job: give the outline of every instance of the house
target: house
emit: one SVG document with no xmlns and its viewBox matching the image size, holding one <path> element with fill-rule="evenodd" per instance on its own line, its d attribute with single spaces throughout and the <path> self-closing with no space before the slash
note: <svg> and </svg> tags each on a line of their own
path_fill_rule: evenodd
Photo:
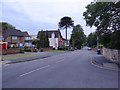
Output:
<svg viewBox="0 0 120 90">
<path fill-rule="evenodd" d="M 31 47 L 32 45 L 32 41 L 31 36 L 27 33 L 29 32 L 23 32 L 24 34 L 24 46 L 26 46 Z"/>
<path fill-rule="evenodd" d="M 3 30 L 2 33 L 3 40 L 1 41 L 7 42 L 10 48 L 11 47 L 21 47 L 25 45 L 26 46 L 30 46 L 31 44 L 30 45 L 31 41 L 30 43 L 30 37 L 28 33 L 26 32 L 22 32 L 21 30 L 15 29 L 5 29 L 7 30 Z"/>
<path fill-rule="evenodd" d="M 36 40 L 37 39 L 37 35 L 30 35 L 30 36 L 32 40 Z"/>
<path fill-rule="evenodd" d="M 49 46 L 55 49 L 57 49 L 61 47 L 63 44 L 64 46 L 64 40 L 61 34 L 60 30 L 49 30 L 48 32 L 47 30 L 49 41 Z"/>
</svg>

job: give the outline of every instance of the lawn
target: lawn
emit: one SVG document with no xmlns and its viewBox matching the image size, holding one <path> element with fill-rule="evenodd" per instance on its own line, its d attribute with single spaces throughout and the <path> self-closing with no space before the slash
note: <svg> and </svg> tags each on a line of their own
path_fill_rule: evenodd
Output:
<svg viewBox="0 0 120 90">
<path fill-rule="evenodd" d="M 67 52 L 64 50 L 49 50 L 46 52 Z"/>
<path fill-rule="evenodd" d="M 28 53 L 30 54 L 15 54 L 7 55 L 3 55 L 3 60 L 13 60 L 23 58 L 34 57 L 38 55 L 36 54 L 32 54 Z"/>
</svg>

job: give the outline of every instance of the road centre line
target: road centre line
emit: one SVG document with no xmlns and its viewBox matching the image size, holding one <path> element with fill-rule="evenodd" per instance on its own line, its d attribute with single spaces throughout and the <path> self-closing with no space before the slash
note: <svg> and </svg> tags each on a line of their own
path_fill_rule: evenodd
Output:
<svg viewBox="0 0 120 90">
<path fill-rule="evenodd" d="M 57 61 L 56 63 L 59 63 L 65 60 L 59 60 L 61 61 Z"/>
<path fill-rule="evenodd" d="M 47 66 L 42 67 L 31 71 L 20 75 L 20 77 L 21 77 L 34 72 L 48 67 L 51 65 L 47 65 Z"/>
</svg>

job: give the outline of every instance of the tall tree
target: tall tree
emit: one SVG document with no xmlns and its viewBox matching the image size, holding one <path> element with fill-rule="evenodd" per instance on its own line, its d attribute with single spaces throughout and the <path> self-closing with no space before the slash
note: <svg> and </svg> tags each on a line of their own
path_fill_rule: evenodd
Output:
<svg viewBox="0 0 120 90">
<path fill-rule="evenodd" d="M 70 28 L 74 26 L 74 22 L 73 24 L 74 21 L 70 18 L 72 17 L 68 17 L 66 16 L 62 18 L 61 17 L 59 24 L 58 23 L 59 28 L 65 29 L 66 31 L 66 45 L 67 43 L 67 28 Z"/>
<path fill-rule="evenodd" d="M 97 3 L 93 2 L 91 4 L 87 5 L 86 9 L 88 9 L 83 13 L 83 17 L 84 16 L 86 21 L 86 25 L 90 26 L 90 27 L 94 26 L 98 28 L 96 29 L 101 32 L 108 32 L 109 30 L 112 31 L 120 30 L 120 1 L 116 2 L 95 2 Z"/>
<path fill-rule="evenodd" d="M 45 31 L 45 47 L 49 47 L 49 40 L 48 35 L 48 31 Z"/>
<path fill-rule="evenodd" d="M 49 44 L 48 35 L 47 31 L 45 31 L 41 30 L 42 31 L 39 31 L 37 36 L 38 40 L 37 43 L 37 48 L 42 48 L 49 47 Z"/>
<path fill-rule="evenodd" d="M 97 46 L 97 36 L 95 31 L 94 33 L 90 33 L 87 38 L 87 44 L 90 48 L 91 47 Z"/>
<path fill-rule="evenodd" d="M 113 48 L 118 48 L 119 50 L 120 46 L 119 39 L 116 37 L 120 36 L 120 32 L 119 34 L 120 28 L 120 1 L 116 2 L 93 2 L 88 5 L 87 5 L 86 9 L 88 9 L 83 13 L 83 17 L 84 16 L 86 21 L 86 25 L 91 27 L 93 26 L 97 27 L 97 36 L 99 36 L 101 40 L 100 40 L 103 45 L 107 47 Z M 117 43 L 115 44 L 114 45 L 114 46 L 111 44 L 109 43 Z M 116 38 L 116 40 L 114 40 L 111 38 Z M 116 44 L 116 47 L 115 46 Z"/>
<path fill-rule="evenodd" d="M 73 27 L 73 30 L 71 36 L 71 40 L 70 38 L 71 44 L 74 46 L 72 47 L 77 47 L 79 50 L 84 42 L 85 44 L 85 36 L 82 28 L 81 25 L 77 25 Z"/>
<path fill-rule="evenodd" d="M 120 30 L 113 32 L 112 36 L 111 34 L 111 39 L 109 44 L 109 48 L 115 49 L 119 49 L 120 51 Z"/>
</svg>

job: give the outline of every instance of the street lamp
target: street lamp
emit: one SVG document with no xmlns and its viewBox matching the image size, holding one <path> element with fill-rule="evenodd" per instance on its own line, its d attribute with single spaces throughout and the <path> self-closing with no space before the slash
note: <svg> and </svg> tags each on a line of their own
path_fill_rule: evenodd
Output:
<svg viewBox="0 0 120 90">
<path fill-rule="evenodd" d="M 99 38 L 97 33 L 97 50 L 99 47 Z"/>
</svg>

